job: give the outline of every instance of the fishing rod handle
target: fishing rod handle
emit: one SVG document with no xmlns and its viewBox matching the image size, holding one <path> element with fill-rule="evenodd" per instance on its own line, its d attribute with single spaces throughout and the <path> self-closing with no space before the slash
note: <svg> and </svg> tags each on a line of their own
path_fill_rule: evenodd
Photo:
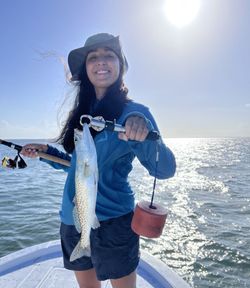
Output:
<svg viewBox="0 0 250 288">
<path fill-rule="evenodd" d="M 70 161 L 54 156 L 43 152 L 39 152 L 38 150 L 37 154 L 39 157 L 44 159 L 49 160 L 53 162 L 61 164 L 65 166 L 70 167 Z"/>
</svg>

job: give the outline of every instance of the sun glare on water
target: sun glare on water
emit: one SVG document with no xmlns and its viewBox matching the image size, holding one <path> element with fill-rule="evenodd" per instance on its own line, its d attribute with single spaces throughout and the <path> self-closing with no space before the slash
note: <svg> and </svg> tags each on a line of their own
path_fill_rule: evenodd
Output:
<svg viewBox="0 0 250 288">
<path fill-rule="evenodd" d="M 193 21 L 197 15 L 199 11 L 200 7 L 200 0 L 166 0 L 166 2 L 164 6 L 164 12 L 169 22 L 179 28 L 181 28 L 187 25 Z"/>
</svg>

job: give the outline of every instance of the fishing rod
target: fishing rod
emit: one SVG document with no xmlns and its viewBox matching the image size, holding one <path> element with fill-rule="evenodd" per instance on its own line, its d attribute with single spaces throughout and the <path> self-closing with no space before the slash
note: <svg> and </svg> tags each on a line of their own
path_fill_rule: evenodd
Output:
<svg viewBox="0 0 250 288">
<path fill-rule="evenodd" d="M 18 151 L 18 153 L 17 157 L 13 160 L 6 157 L 2 160 L 2 164 L 7 167 L 13 168 L 17 167 L 16 166 L 17 163 L 19 168 L 24 168 L 27 166 L 26 164 L 20 155 L 21 149 L 22 151 L 23 146 L 18 145 L 11 142 L 10 142 L 0 139 L 0 144 L 7 146 Z M 39 151 L 37 151 L 37 155 L 41 158 L 52 161 L 56 163 L 62 164 L 62 165 L 70 167 L 70 162 L 61 158 L 55 156 Z M 20 162 L 18 164 L 17 162 L 18 158 L 20 158 Z"/>
<path fill-rule="evenodd" d="M 91 127 L 98 132 L 104 129 L 106 130 L 125 133 L 126 131 L 124 126 L 117 124 L 115 120 L 113 121 L 104 120 L 102 116 L 93 117 L 89 115 L 82 115 L 80 118 L 80 123 L 83 127 L 83 123 L 87 123 L 89 127 Z M 20 154 L 23 147 L 19 145 L 0 139 L 0 144 L 7 146 L 18 151 L 18 153 L 14 160 L 10 159 L 11 158 L 5 157 L 2 161 L 2 165 L 5 167 L 16 168 L 14 167 L 23 168 L 27 166 L 25 162 L 22 158 Z M 37 150 L 37 155 L 41 158 L 55 162 L 61 164 L 65 166 L 70 167 L 70 161 L 42 152 Z M 154 141 L 160 139 L 160 134 L 156 131 L 150 131 L 145 139 Z"/>
</svg>

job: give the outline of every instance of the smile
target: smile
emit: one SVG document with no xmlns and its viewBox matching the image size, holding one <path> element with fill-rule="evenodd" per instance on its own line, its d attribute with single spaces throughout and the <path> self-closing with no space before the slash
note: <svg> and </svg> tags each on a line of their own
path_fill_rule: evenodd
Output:
<svg viewBox="0 0 250 288">
<path fill-rule="evenodd" d="M 101 71 L 97 71 L 96 74 L 100 75 L 101 74 L 106 74 L 110 72 L 106 70 L 99 70 Z"/>
</svg>

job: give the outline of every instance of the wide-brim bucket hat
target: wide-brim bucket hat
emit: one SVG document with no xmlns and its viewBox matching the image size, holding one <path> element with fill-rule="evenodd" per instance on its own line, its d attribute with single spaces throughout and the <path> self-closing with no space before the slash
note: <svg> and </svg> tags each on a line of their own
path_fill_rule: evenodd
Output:
<svg viewBox="0 0 250 288">
<path fill-rule="evenodd" d="M 108 48 L 115 52 L 120 60 L 121 65 L 123 65 L 123 70 L 125 73 L 128 69 L 128 63 L 122 49 L 120 41 L 119 36 L 114 36 L 110 34 L 106 33 L 100 33 L 89 37 L 86 41 L 83 47 L 78 48 L 71 51 L 68 56 L 68 63 L 70 71 L 72 76 L 71 81 L 76 81 L 80 80 L 80 74 L 82 70 L 86 60 L 86 58 L 89 52 L 102 47 Z"/>
</svg>

